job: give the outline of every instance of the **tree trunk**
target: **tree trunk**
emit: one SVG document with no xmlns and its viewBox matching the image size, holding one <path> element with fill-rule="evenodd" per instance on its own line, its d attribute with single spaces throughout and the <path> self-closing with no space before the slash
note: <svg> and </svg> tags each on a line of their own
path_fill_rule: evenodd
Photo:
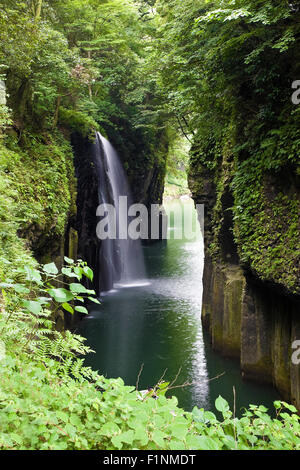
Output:
<svg viewBox="0 0 300 470">
<path fill-rule="evenodd" d="M 53 121 L 53 128 L 55 128 L 57 126 L 59 113 L 59 109 L 61 101 L 61 96 L 60 94 L 57 98 L 56 108 Z"/>
<path fill-rule="evenodd" d="M 42 4 L 43 0 L 38 0 L 38 1 L 35 14 L 35 21 L 38 21 L 39 20 L 41 16 Z"/>
</svg>

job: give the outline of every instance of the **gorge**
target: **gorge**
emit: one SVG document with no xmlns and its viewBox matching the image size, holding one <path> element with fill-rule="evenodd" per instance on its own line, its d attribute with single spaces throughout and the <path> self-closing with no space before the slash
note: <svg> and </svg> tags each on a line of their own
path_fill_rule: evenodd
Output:
<svg viewBox="0 0 300 470">
<path fill-rule="evenodd" d="M 299 337 L 298 296 L 289 295 L 259 280 L 240 264 L 236 246 L 232 237 L 232 217 L 224 218 L 219 244 L 222 257 L 219 261 L 212 259 L 208 249 L 208 244 L 213 236 L 213 232 L 210 228 L 213 208 L 211 204 L 216 198 L 213 181 L 205 173 L 197 174 L 196 179 L 207 192 L 196 192 L 193 173 L 195 168 L 191 167 L 189 176 L 192 193 L 195 202 L 204 204 L 205 211 L 205 233 L 206 251 L 203 282 L 204 287 L 203 302 L 198 303 L 198 316 L 202 312 L 202 321 L 204 329 L 208 331 L 213 350 L 226 357 L 236 359 L 240 362 L 241 374 L 243 379 L 274 386 L 282 397 L 299 407 L 299 367 L 291 361 L 293 342 Z M 105 298 L 104 305 L 108 305 L 108 312 L 113 312 L 119 318 L 121 305 L 128 301 L 125 311 L 136 311 L 135 300 L 145 314 L 147 310 L 144 303 L 138 299 L 143 297 L 143 288 L 136 291 L 116 294 L 116 298 Z M 98 320 L 85 321 L 85 326 L 79 328 L 87 337 L 92 336 L 96 351 L 101 350 L 101 330 L 105 332 L 109 325 L 109 319 L 104 320 L 104 327 L 101 322 L 101 306 L 97 315 Z M 116 375 L 118 370 L 123 378 L 128 377 L 129 385 L 135 383 L 131 372 L 128 376 L 121 373 L 121 369 L 112 367 L 106 371 L 110 374 Z M 222 215 L 228 213 L 233 198 L 225 195 Z M 98 257 L 86 258 L 97 273 L 99 264 Z M 84 166 L 88 166 L 89 152 L 79 154 Z M 164 251 L 163 242 L 159 242 L 158 247 L 148 247 L 148 251 Z M 198 266 L 200 275 L 195 293 L 202 286 L 200 258 Z M 143 360 L 136 354 L 128 363 L 134 364 L 138 360 L 141 367 Z M 86 238 L 79 237 L 82 242 L 81 252 L 86 254 Z M 84 192 L 85 202 L 93 199 L 91 193 Z M 229 385 L 230 390 L 225 393 L 230 402 L 233 383 Z M 150 350 L 156 351 L 159 347 L 153 339 L 153 346 L 149 345 Z M 155 380 L 153 375 L 148 381 L 148 385 L 153 385 Z M 98 355 L 90 362 L 96 367 Z M 231 367 L 236 371 L 236 366 L 230 362 L 226 369 Z M 91 210 L 95 213 L 96 205 L 86 214 L 90 217 Z M 100 356 L 107 357 L 107 351 L 103 350 Z M 145 297 L 149 296 L 149 288 L 146 288 Z M 108 290 L 114 286 L 110 283 L 109 288 L 97 290 Z M 191 279 L 197 274 L 190 272 Z M 97 234 L 93 233 L 95 245 Z M 95 178 L 99 170 L 96 165 Z M 114 362 L 113 356 L 107 363 Z M 134 366 L 135 376 L 139 373 Z M 95 335 L 99 335 L 99 339 L 95 340 Z M 101 367 L 107 367 L 100 361 Z M 156 306 L 157 313 L 161 307 Z M 135 331 L 133 325 L 129 330 Z M 224 371 L 218 370 L 215 375 Z M 95 333 L 90 332 L 95 327 Z M 194 301 L 190 298 L 191 306 Z M 95 226 L 94 221 L 91 232 Z"/>
<path fill-rule="evenodd" d="M 294 88 L 300 77 L 299 33 L 300 13 L 297 3 L 283 0 L 125 0 L 68 0 L 60 2 L 50 0 L 0 1 L 0 449 L 84 450 L 159 450 L 300 449 L 300 253 L 300 109 Z M 100 236 L 104 233 L 127 233 L 134 216 L 122 210 L 124 197 L 128 204 L 146 208 L 138 215 L 147 227 L 140 239 Z M 197 229 L 195 239 L 187 238 L 185 214 Z M 204 210 L 204 235 L 199 228 L 197 206 Z M 107 207 L 112 207 L 118 217 L 106 223 Z M 153 213 L 158 230 L 153 230 Z"/>
</svg>

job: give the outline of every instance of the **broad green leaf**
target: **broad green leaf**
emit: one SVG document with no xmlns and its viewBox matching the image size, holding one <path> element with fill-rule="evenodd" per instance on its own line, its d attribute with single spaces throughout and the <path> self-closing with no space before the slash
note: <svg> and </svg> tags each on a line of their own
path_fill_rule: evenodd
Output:
<svg viewBox="0 0 300 470">
<path fill-rule="evenodd" d="M 88 310 L 84 307 L 80 306 L 76 306 L 75 309 L 77 311 L 81 313 L 83 313 L 88 314 Z"/>
<path fill-rule="evenodd" d="M 67 303 L 63 303 L 62 306 L 66 311 L 72 314 L 74 313 L 74 309 Z"/>
<path fill-rule="evenodd" d="M 105 424 L 102 427 L 99 432 L 102 435 L 107 436 L 111 436 L 115 434 L 119 434 L 120 433 L 120 429 L 115 423 L 110 421 Z"/>
<path fill-rule="evenodd" d="M 64 259 L 66 263 L 70 264 L 74 264 L 74 260 L 70 258 L 69 258 L 66 256 L 64 256 Z"/>
<path fill-rule="evenodd" d="M 217 410 L 223 413 L 229 410 L 229 407 L 228 402 L 219 395 L 215 402 L 215 406 Z"/>
<path fill-rule="evenodd" d="M 0 288 L 7 289 L 16 287 L 15 286 L 15 284 L 6 282 L 2 282 L 4 283 L 0 283 Z"/>
<path fill-rule="evenodd" d="M 296 407 L 292 405 L 285 402 L 282 402 L 282 405 L 286 408 L 293 413 L 297 413 L 298 410 L 295 408 Z"/>
<path fill-rule="evenodd" d="M 214 439 L 210 437 L 206 436 L 199 436 L 198 439 L 197 450 L 219 450 L 220 448 L 220 444 L 218 439 Z"/>
<path fill-rule="evenodd" d="M 41 304 L 42 305 L 46 305 L 50 303 L 51 299 L 52 298 L 46 297 L 41 297 L 43 296 L 37 298 L 37 299 Z"/>
<path fill-rule="evenodd" d="M 83 271 L 84 275 L 90 279 L 92 281 L 93 281 L 93 277 L 94 275 L 92 270 L 87 266 L 86 265 L 83 269 Z"/>
<path fill-rule="evenodd" d="M 173 435 L 178 439 L 181 440 L 185 439 L 188 429 L 187 424 L 183 423 L 181 424 L 175 424 L 171 426 L 172 434 Z"/>
<path fill-rule="evenodd" d="M 121 440 L 119 439 L 119 435 L 115 435 L 113 436 L 112 436 L 111 440 L 113 445 L 119 450 L 121 450 L 123 446 L 123 444 Z"/>
<path fill-rule="evenodd" d="M 68 417 L 68 413 L 58 410 L 57 412 L 56 410 L 56 417 L 60 420 L 66 423 L 67 423 L 69 418 Z"/>
<path fill-rule="evenodd" d="M 149 439 L 148 435 L 146 431 L 143 427 L 139 426 L 137 426 L 134 430 L 134 440 L 139 441 L 140 445 L 142 446 L 146 446 L 147 442 L 148 444 Z"/>
<path fill-rule="evenodd" d="M 152 433 L 152 438 L 153 440 L 159 447 L 164 448 L 165 442 L 164 443 L 164 438 L 168 436 L 162 432 L 158 430 L 154 430 L 153 435 Z"/>
<path fill-rule="evenodd" d="M 36 315 L 37 315 L 41 312 L 42 308 L 42 307 L 41 303 L 37 301 L 33 301 L 23 300 L 23 304 L 27 310 L 28 308 L 28 310 Z"/>
<path fill-rule="evenodd" d="M 43 270 L 48 274 L 54 274 L 54 275 L 58 274 L 58 270 L 54 262 L 48 264 L 46 264 L 43 266 Z"/>
<path fill-rule="evenodd" d="M 133 430 L 129 430 L 127 431 L 122 433 L 117 436 L 119 441 L 119 442 L 123 442 L 128 444 L 131 445 L 134 439 L 134 432 Z"/>
<path fill-rule="evenodd" d="M 204 410 L 202 409 L 200 410 L 199 408 L 195 407 L 194 407 L 192 411 L 192 413 L 193 417 L 196 422 L 200 422 L 204 423 L 205 421 L 204 414 Z"/>
<path fill-rule="evenodd" d="M 185 444 L 183 442 L 176 440 L 174 440 L 172 439 L 169 444 L 170 449 L 173 450 L 185 450 L 186 448 Z"/>
<path fill-rule="evenodd" d="M 23 271 L 26 273 L 26 279 L 32 282 L 34 282 L 38 284 L 40 284 L 42 283 L 42 279 L 41 275 L 39 271 L 35 269 L 33 269 L 27 266 L 25 266 Z"/>
<path fill-rule="evenodd" d="M 74 271 L 78 276 L 79 279 L 83 278 L 82 277 L 82 268 L 78 267 L 76 267 L 75 266 Z"/>
<path fill-rule="evenodd" d="M 78 415 L 74 414 L 72 414 L 70 418 L 70 423 L 75 426 L 78 427 L 80 427 L 82 424 L 80 419 Z"/>
<path fill-rule="evenodd" d="M 82 284 L 78 283 L 71 283 L 70 286 L 71 291 L 74 293 L 86 293 L 87 291 L 87 290 Z"/>
<path fill-rule="evenodd" d="M 23 437 L 22 436 L 15 433 L 11 433 L 10 436 L 11 439 L 17 443 L 17 444 L 22 445 L 23 439 Z"/>
<path fill-rule="evenodd" d="M 62 268 L 62 274 L 63 274 L 68 277 L 73 278 L 77 278 L 77 279 L 79 278 L 78 275 L 73 272 L 71 268 Z"/>
<path fill-rule="evenodd" d="M 164 396 L 168 389 L 169 383 L 170 382 L 163 382 L 165 383 L 160 383 L 158 387 L 157 394 L 157 395 L 162 396 Z"/>
<path fill-rule="evenodd" d="M 96 292 L 95 291 L 90 289 L 86 289 L 86 291 L 85 291 L 87 294 L 96 295 Z"/>
<path fill-rule="evenodd" d="M 22 284 L 15 284 L 13 287 L 16 292 L 18 293 L 22 293 L 26 294 L 30 292 L 30 290 Z"/>
<path fill-rule="evenodd" d="M 54 298 L 54 300 L 60 303 L 64 303 L 74 299 L 74 297 L 72 293 L 66 289 L 62 288 L 57 288 L 55 289 L 49 289 L 48 292 L 50 296 Z"/>
</svg>

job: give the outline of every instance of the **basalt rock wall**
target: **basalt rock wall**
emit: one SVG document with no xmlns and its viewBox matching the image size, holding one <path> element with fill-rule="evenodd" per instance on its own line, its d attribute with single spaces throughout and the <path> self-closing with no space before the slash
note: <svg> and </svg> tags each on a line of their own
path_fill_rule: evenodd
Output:
<svg viewBox="0 0 300 470">
<path fill-rule="evenodd" d="M 235 189 L 235 179 L 238 172 L 238 163 L 232 158 L 224 157 L 221 163 L 213 169 L 206 166 L 197 153 L 197 146 L 193 147 L 189 175 L 189 185 L 196 203 L 205 205 L 205 264 L 203 282 L 204 292 L 203 296 L 202 317 L 203 327 L 209 331 L 213 349 L 225 356 L 239 358 L 241 371 L 244 379 L 273 384 L 284 399 L 295 404 L 300 410 L 300 365 L 293 363 L 293 342 L 300 339 L 299 253 L 299 188 L 295 174 L 291 168 L 281 174 L 266 173 L 261 180 L 261 185 L 256 189 L 255 200 L 257 207 L 250 210 L 243 209 L 239 199 L 243 193 L 254 194 L 254 187 L 248 187 Z"/>
</svg>

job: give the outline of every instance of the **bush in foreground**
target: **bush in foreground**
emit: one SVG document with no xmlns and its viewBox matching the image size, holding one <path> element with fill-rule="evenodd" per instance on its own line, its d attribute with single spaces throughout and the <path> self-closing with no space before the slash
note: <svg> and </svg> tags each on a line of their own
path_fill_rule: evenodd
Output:
<svg viewBox="0 0 300 470">
<path fill-rule="evenodd" d="M 54 310 L 61 307 L 70 312 L 75 309 L 84 312 L 84 308 L 75 306 L 87 296 L 96 302 L 93 291 L 87 289 L 79 282 L 65 284 L 60 275 L 80 282 L 83 276 L 92 280 L 92 271 L 82 261 L 76 264 L 66 257 L 66 265 L 59 274 L 56 266 L 52 263 L 36 269 L 28 268 L 19 271 L 14 277 L 19 276 L 18 282 L 9 280 L 2 284 L 2 307 L 0 319 L 0 374 L 1 378 L 0 393 L 0 449 L 30 449 L 71 450 L 76 449 L 123 450 L 130 449 L 187 450 L 268 449 L 281 450 L 300 449 L 300 419 L 294 406 L 279 401 L 275 402 L 276 418 L 271 418 L 264 406 L 251 405 L 241 418 L 234 417 L 227 402 L 220 396 L 214 404 L 223 417 L 219 420 L 214 413 L 195 407 L 192 412 L 186 412 L 178 407 L 176 397 L 167 398 L 168 383 L 159 384 L 154 388 L 159 399 L 153 399 L 153 391 L 143 395 L 133 386 L 125 386 L 122 379 L 107 379 L 83 365 L 83 360 L 77 357 L 90 351 L 84 344 L 84 339 L 68 331 L 61 333 L 54 330 L 51 318 Z M 56 287 L 63 283 L 66 287 Z"/>
</svg>

